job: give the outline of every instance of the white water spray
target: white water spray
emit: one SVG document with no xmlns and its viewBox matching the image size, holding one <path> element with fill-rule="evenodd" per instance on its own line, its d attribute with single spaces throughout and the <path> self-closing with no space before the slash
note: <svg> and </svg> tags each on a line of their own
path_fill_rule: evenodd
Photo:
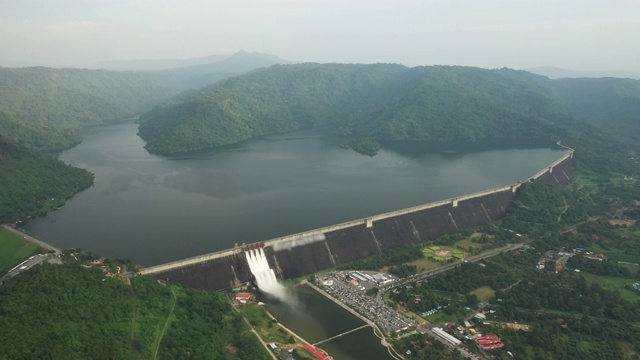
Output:
<svg viewBox="0 0 640 360">
<path fill-rule="evenodd" d="M 259 289 L 267 293 L 274 295 L 280 299 L 284 299 L 286 294 L 286 289 L 280 284 L 279 284 L 274 272 L 269 266 L 268 262 L 263 249 L 261 248 L 249 250 L 245 252 L 250 269 L 255 279 Z"/>
</svg>

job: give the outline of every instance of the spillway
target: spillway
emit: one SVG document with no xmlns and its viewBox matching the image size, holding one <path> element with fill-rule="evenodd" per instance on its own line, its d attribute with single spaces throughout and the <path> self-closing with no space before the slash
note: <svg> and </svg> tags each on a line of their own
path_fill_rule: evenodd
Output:
<svg viewBox="0 0 640 360">
<path fill-rule="evenodd" d="M 279 284 L 274 271 L 270 267 L 264 252 L 263 248 L 259 248 L 246 251 L 247 263 L 259 289 L 268 293 L 275 294 L 280 291 L 281 285 Z"/>
</svg>

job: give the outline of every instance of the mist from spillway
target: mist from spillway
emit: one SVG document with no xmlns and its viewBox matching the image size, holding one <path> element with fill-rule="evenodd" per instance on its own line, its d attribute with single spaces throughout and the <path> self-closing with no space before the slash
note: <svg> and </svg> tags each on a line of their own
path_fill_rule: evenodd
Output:
<svg viewBox="0 0 640 360">
<path fill-rule="evenodd" d="M 279 299 L 285 301 L 287 298 L 286 288 L 281 284 L 278 281 L 274 271 L 269 265 L 263 249 L 261 248 L 245 251 L 245 255 L 250 268 L 250 270 L 254 277 L 256 284 L 260 290 L 271 295 L 275 296 Z"/>
</svg>

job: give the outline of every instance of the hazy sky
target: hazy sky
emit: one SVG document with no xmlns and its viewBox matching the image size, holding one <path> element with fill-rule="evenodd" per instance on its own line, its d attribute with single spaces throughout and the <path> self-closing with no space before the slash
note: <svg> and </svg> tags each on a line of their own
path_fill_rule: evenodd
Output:
<svg viewBox="0 0 640 360">
<path fill-rule="evenodd" d="M 160 58 L 184 58 L 233 53 L 241 49 L 272 54 L 294 61 L 373 63 L 378 62 L 396 62 L 408 65 L 457 64 L 492 68 L 501 67 L 524 68 L 547 65 L 581 70 L 640 69 L 640 0 L 596 0 L 467 0 L 380 1 L 326 0 L 311 1 L 299 0 L 179 0 L 173 1 L 151 0 L 130 1 L 116 0 L 0 0 L 0 59 L 51 65 L 84 66 L 97 61 Z"/>
</svg>

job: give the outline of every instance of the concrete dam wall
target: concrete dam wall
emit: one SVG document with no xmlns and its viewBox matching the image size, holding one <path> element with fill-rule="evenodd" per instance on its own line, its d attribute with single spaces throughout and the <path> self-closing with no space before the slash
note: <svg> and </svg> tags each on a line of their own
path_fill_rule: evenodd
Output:
<svg viewBox="0 0 640 360">
<path fill-rule="evenodd" d="M 282 280 L 300 276 L 369 256 L 393 248 L 497 220 L 503 217 L 521 182 L 512 185 L 400 210 L 278 238 L 264 242 L 264 251 L 270 266 Z M 232 249 L 142 269 L 141 274 L 149 274 L 158 279 L 207 290 L 219 290 L 235 286 L 251 280 L 251 273 L 243 249 Z M 573 176 L 572 151 L 531 177 L 532 180 L 555 186 L 564 186 L 570 182 Z"/>
</svg>

